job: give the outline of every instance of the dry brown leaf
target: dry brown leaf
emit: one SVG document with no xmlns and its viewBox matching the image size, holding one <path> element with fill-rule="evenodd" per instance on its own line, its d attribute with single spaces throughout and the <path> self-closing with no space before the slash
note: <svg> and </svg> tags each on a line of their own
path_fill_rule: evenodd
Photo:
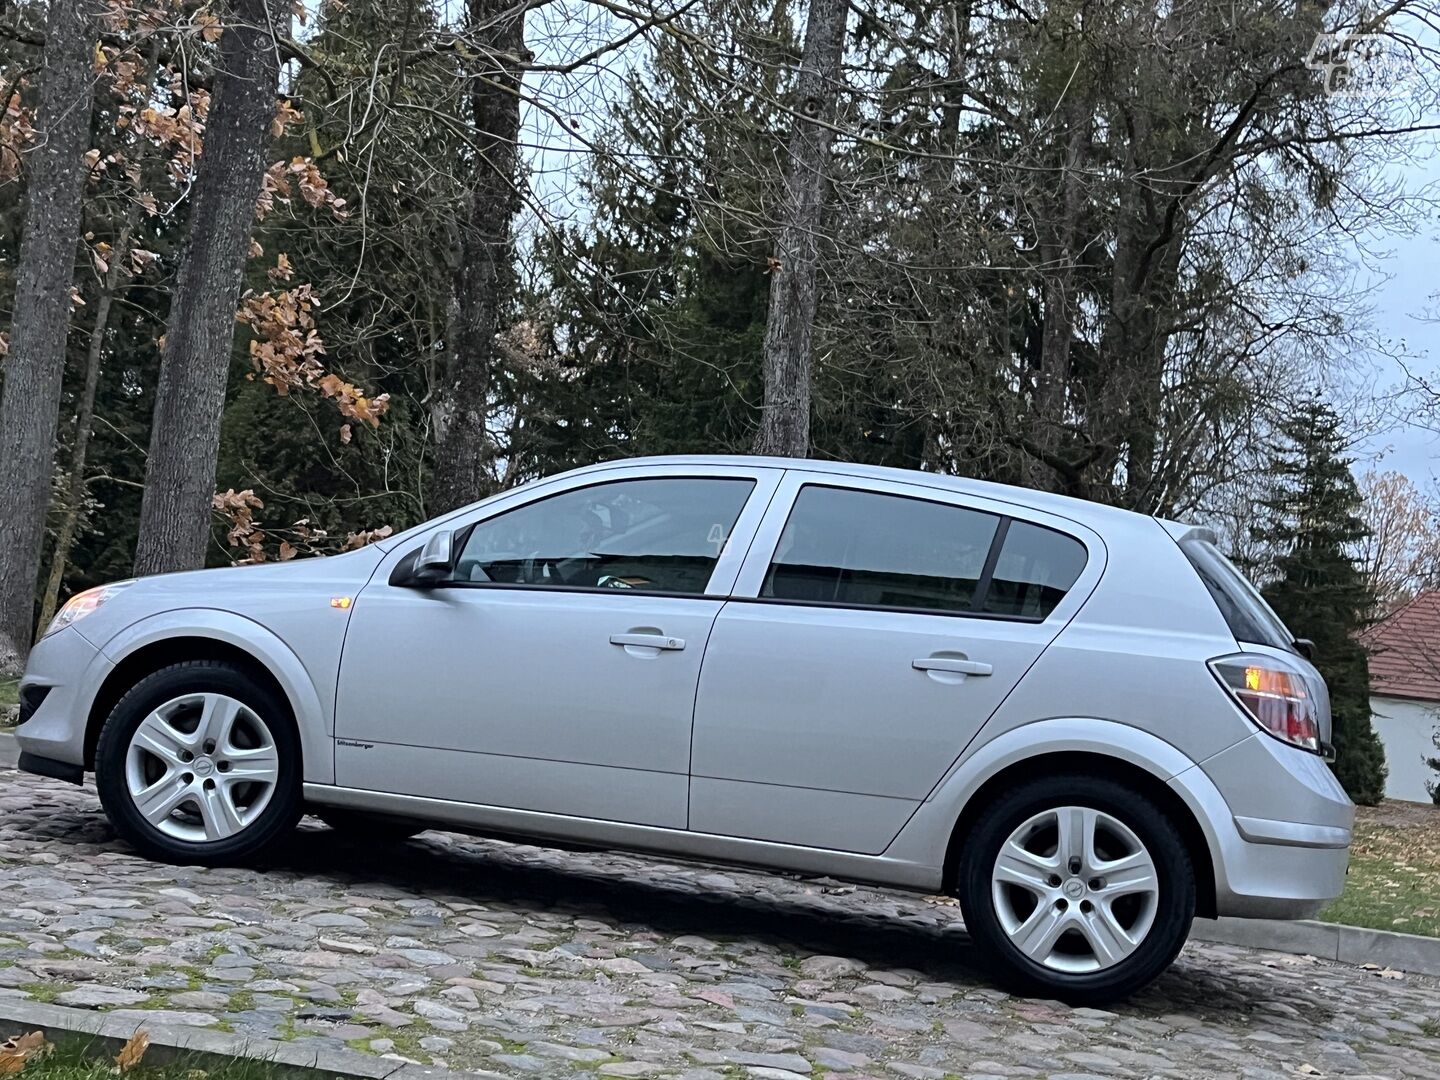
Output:
<svg viewBox="0 0 1440 1080">
<path fill-rule="evenodd" d="M 199 29 L 201 38 L 208 43 L 214 43 L 221 37 L 223 29 L 219 19 L 209 11 L 202 11 L 195 16 L 194 23 Z"/>
<path fill-rule="evenodd" d="M 23 1035 L 11 1037 L 0 1044 L 0 1075 L 13 1075 L 22 1071 L 29 1060 L 43 1056 L 51 1049 L 42 1032 L 37 1030 Z"/>
<path fill-rule="evenodd" d="M 115 1058 L 116 1065 L 121 1074 L 128 1071 L 140 1063 L 149 1045 L 149 1034 L 142 1030 L 137 1030 L 127 1041 Z"/>
<path fill-rule="evenodd" d="M 270 130 L 272 138 L 278 138 L 284 135 L 286 127 L 297 124 L 303 121 L 303 113 L 294 107 L 290 100 L 282 100 L 277 103 L 276 112 L 272 120 Z"/>
</svg>

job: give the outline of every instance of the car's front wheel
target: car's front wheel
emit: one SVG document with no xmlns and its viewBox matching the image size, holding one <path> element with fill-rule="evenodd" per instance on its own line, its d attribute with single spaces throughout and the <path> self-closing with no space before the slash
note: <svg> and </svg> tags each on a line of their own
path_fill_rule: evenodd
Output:
<svg viewBox="0 0 1440 1080">
<path fill-rule="evenodd" d="M 958 885 L 965 921 L 976 947 L 1013 989 L 1078 1003 L 1101 1003 L 1121 998 L 1147 985 L 1173 961 L 1188 936 L 1195 909 L 1195 877 L 1183 839 L 1161 809 L 1142 794 L 1107 778 L 1074 775 L 1038 778 L 1005 793 L 984 810 L 967 839 Z"/>
<path fill-rule="evenodd" d="M 235 665 L 217 661 L 190 661 L 169 666 L 142 679 L 120 699 L 102 729 L 96 753 L 97 788 L 107 816 L 123 838 L 149 857 L 168 861 L 213 864 L 241 861 L 255 855 L 293 827 L 301 810 L 300 746 L 285 703 L 269 688 Z"/>
</svg>

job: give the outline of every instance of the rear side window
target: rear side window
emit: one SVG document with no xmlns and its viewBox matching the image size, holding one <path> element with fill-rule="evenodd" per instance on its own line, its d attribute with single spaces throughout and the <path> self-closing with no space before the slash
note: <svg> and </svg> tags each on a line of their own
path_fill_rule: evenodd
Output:
<svg viewBox="0 0 1440 1080">
<path fill-rule="evenodd" d="M 759 596 L 793 602 L 1043 619 L 1065 595 L 1085 565 L 1087 551 L 1077 540 L 1052 530 L 989 513 L 910 497 L 807 484 L 797 496 Z"/>
<path fill-rule="evenodd" d="M 985 598 L 983 611 L 987 613 L 1043 619 L 1057 605 L 1077 579 L 1086 562 L 1086 549 L 1074 538 L 1048 528 L 1011 519 Z"/>
<path fill-rule="evenodd" d="M 952 612 L 973 610 L 976 592 L 1000 520 L 998 516 L 914 498 L 819 486 L 806 486 L 799 492 L 759 595 L 768 598 L 882 608 L 922 609 Z"/>
<path fill-rule="evenodd" d="M 1293 650 L 1294 637 L 1247 578 L 1209 541 L 1193 539 L 1184 541 L 1179 545 L 1210 593 L 1236 641 Z"/>
</svg>

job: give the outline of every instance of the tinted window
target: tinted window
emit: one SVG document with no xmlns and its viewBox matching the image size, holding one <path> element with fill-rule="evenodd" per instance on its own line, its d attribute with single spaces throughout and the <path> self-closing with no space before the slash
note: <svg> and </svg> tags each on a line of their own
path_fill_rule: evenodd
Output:
<svg viewBox="0 0 1440 1080">
<path fill-rule="evenodd" d="M 819 486 L 805 486 L 797 497 L 761 590 L 761 597 L 809 602 L 948 611 L 970 611 L 999 520 L 998 516 L 918 499 Z"/>
<path fill-rule="evenodd" d="M 479 523 L 468 536 L 456 568 L 457 580 L 517 584 L 690 593 L 704 593 L 713 568 L 754 485 L 743 479 L 662 478 L 617 481 L 573 490 L 532 503 Z"/>
<path fill-rule="evenodd" d="M 984 603 L 983 612 L 1041 619 L 1051 612 L 1074 583 L 1085 566 L 1087 554 L 1083 545 L 1072 537 L 1047 528 L 1011 519 Z"/>
<path fill-rule="evenodd" d="M 1201 540 L 1187 540 L 1180 545 L 1216 603 L 1233 636 L 1239 641 L 1293 650 L 1293 636 L 1248 579 L 1210 542 Z"/>
</svg>

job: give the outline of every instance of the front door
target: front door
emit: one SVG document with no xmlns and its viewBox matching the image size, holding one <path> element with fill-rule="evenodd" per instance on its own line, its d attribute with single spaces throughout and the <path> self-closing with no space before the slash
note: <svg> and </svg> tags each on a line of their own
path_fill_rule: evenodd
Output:
<svg viewBox="0 0 1440 1080">
<path fill-rule="evenodd" d="M 777 494 L 734 589 L 711 634 L 697 698 L 692 762 L 691 829 L 872 855 L 882 852 L 1061 627 L 1074 605 L 1057 609 L 1088 563 L 1086 546 L 1074 536 L 1011 516 L 999 505 L 936 489 L 790 472 Z M 1088 592 L 1101 561 L 1076 590 Z"/>
<path fill-rule="evenodd" d="M 500 511 L 457 533 L 458 556 L 453 580 L 425 589 L 388 583 L 389 566 L 424 541 L 399 546 L 356 601 L 345 643 L 337 700 L 336 782 L 343 786 L 600 819 L 681 828 L 686 824 L 690 735 L 696 684 L 708 637 L 755 524 L 779 474 L 772 470 L 716 470 L 700 475 L 633 475 L 575 486 Z"/>
</svg>

